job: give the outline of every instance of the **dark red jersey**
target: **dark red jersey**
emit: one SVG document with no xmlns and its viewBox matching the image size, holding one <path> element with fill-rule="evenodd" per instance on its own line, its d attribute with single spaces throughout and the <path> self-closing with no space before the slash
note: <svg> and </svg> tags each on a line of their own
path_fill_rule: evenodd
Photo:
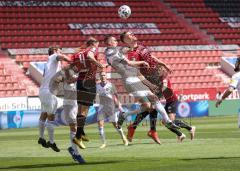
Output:
<svg viewBox="0 0 240 171">
<path fill-rule="evenodd" d="M 147 80 L 154 84 L 161 87 L 162 81 L 167 75 L 167 73 L 165 69 L 161 69 L 161 67 L 157 65 L 159 63 L 152 58 L 150 50 L 146 47 L 144 45 L 138 44 L 139 45 L 132 50 L 133 51 L 128 52 L 128 59 L 131 60 L 139 61 L 143 61 L 147 62 L 150 66 L 150 68 L 141 68 L 140 70 L 141 74 L 143 74 Z"/>
<path fill-rule="evenodd" d="M 166 99 L 166 103 L 170 103 L 171 102 L 176 101 L 178 100 L 177 96 L 172 88 L 172 86 L 170 80 L 171 79 L 166 79 L 167 83 L 167 86 L 163 85 L 164 87 L 163 86 L 163 91 L 162 93 L 165 99 Z"/>
<path fill-rule="evenodd" d="M 150 68 L 141 68 L 140 70 L 143 75 L 147 74 L 151 74 L 155 70 L 157 66 L 157 62 L 151 57 L 151 53 L 149 49 L 143 45 L 141 44 L 137 44 L 139 45 L 132 50 L 134 51 L 129 52 L 128 55 L 128 59 L 131 60 L 139 61 L 143 61 L 147 62 L 150 66 Z"/>
<path fill-rule="evenodd" d="M 86 49 L 81 51 L 73 55 L 72 55 L 71 59 L 76 65 L 78 69 L 79 73 L 79 79 L 82 80 L 87 76 L 89 78 L 95 79 L 96 72 L 97 70 L 97 66 L 89 59 L 88 58 L 88 54 L 90 51 L 94 53 L 94 57 L 97 61 L 98 55 L 98 49 L 96 48 L 88 48 Z"/>
</svg>

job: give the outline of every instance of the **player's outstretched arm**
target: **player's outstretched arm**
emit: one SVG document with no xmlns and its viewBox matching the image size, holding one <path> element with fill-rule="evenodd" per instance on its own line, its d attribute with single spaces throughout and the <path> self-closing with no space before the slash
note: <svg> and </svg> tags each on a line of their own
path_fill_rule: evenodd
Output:
<svg viewBox="0 0 240 171">
<path fill-rule="evenodd" d="M 129 65 L 135 67 L 137 67 L 141 66 L 149 68 L 150 67 L 148 63 L 144 61 L 131 61 L 126 58 L 125 59 L 128 64 Z"/>
<path fill-rule="evenodd" d="M 218 99 L 215 105 L 217 107 L 219 107 L 223 100 L 224 100 L 231 94 L 234 89 L 233 87 L 229 87 L 229 88 L 225 90 L 223 94 L 220 98 L 221 99 Z"/>
<path fill-rule="evenodd" d="M 87 56 L 89 60 L 95 64 L 95 66 L 96 64 L 98 68 L 99 67 L 101 69 L 105 68 L 107 65 L 102 64 L 98 61 L 95 59 L 94 54 L 94 53 L 90 51 Z"/>
<path fill-rule="evenodd" d="M 163 62 L 154 56 L 151 55 L 151 56 L 155 61 L 156 63 L 157 61 L 158 65 L 163 66 L 167 71 L 171 73 L 172 71 L 167 65 L 167 64 Z"/>
<path fill-rule="evenodd" d="M 62 54 L 58 54 L 57 58 L 55 59 L 58 61 L 64 61 L 70 63 L 71 62 L 66 55 Z"/>
</svg>

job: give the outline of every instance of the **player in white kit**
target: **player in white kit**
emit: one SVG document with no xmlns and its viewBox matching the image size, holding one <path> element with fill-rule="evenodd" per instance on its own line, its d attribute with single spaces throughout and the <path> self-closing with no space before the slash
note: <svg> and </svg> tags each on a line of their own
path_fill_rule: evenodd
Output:
<svg viewBox="0 0 240 171">
<path fill-rule="evenodd" d="M 235 65 L 234 71 L 236 72 L 236 73 L 232 75 L 231 81 L 228 88 L 223 92 L 225 93 L 221 93 L 223 94 L 218 98 L 216 103 L 216 107 L 219 107 L 223 100 L 224 100 L 232 93 L 234 89 L 237 89 L 239 94 L 240 92 L 240 57 L 238 57 L 236 62 Z"/>
<path fill-rule="evenodd" d="M 101 72 L 100 74 L 100 78 L 101 82 L 96 85 L 96 90 L 97 94 L 99 97 L 99 108 L 97 117 L 98 123 L 99 134 L 102 141 L 102 146 L 101 144 L 100 148 L 105 148 L 106 146 L 106 140 L 104 130 L 104 121 L 107 117 L 108 119 L 108 121 L 112 123 L 115 128 L 120 135 L 123 141 L 124 145 L 128 146 L 128 141 L 125 136 L 121 127 L 120 130 L 117 126 L 117 114 L 115 110 L 115 105 L 117 105 L 120 111 L 123 111 L 121 104 L 118 99 L 117 92 L 115 86 L 107 80 L 106 74 L 105 72 Z"/>
<path fill-rule="evenodd" d="M 73 141 L 77 131 L 77 121 L 76 119 L 78 110 L 77 97 L 76 82 L 78 79 L 78 68 L 73 64 L 70 65 L 57 72 L 51 80 L 50 83 L 50 89 L 51 93 L 55 95 L 62 94 L 63 91 L 63 99 L 64 97 L 63 104 L 63 108 L 65 119 L 70 128 L 70 142 L 71 146 L 68 149 L 69 152 L 74 160 L 80 163 L 85 163 L 85 161 L 79 153 L 78 150 L 77 146 Z"/>
<path fill-rule="evenodd" d="M 55 123 L 54 121 L 55 117 L 54 115 L 56 111 L 57 107 L 57 101 L 56 96 L 51 93 L 49 89 L 49 85 L 50 81 L 55 74 L 59 71 L 61 67 L 60 65 L 61 65 L 60 61 L 64 61 L 69 62 L 67 56 L 63 55 L 61 52 L 61 48 L 56 46 L 57 47 L 50 47 L 48 50 L 49 57 L 44 69 L 43 78 L 43 80 L 39 90 L 39 96 L 41 103 L 41 112 L 42 112 L 39 119 L 39 135 L 38 144 L 40 144 L 44 147 L 47 148 L 51 147 L 54 151 L 59 152 L 60 150 L 56 145 L 54 141 L 54 127 Z M 44 137 L 44 133 L 45 127 L 46 125 L 48 132 L 49 140 L 47 143 Z"/>
<path fill-rule="evenodd" d="M 129 61 L 124 55 L 127 51 L 127 49 L 124 53 L 125 49 L 121 50 L 118 49 L 118 43 L 115 37 L 111 36 L 106 36 L 105 41 L 107 48 L 104 52 L 108 63 L 110 65 L 114 68 L 117 73 L 121 75 L 124 86 L 128 93 L 131 93 L 135 98 L 137 100 L 141 103 L 141 108 L 134 113 L 140 113 L 149 110 L 149 111 L 153 109 L 154 108 L 160 113 L 167 128 L 175 129 L 179 129 L 179 127 L 172 123 L 172 122 L 169 118 L 163 106 L 160 102 L 157 96 L 152 93 L 152 91 L 154 92 L 156 86 L 151 84 L 150 82 L 146 80 L 144 76 L 140 73 L 137 67 L 144 66 L 149 67 L 148 63 L 144 61 Z M 121 126 L 128 113 L 126 113 L 121 115 L 118 119 L 118 126 Z"/>
</svg>

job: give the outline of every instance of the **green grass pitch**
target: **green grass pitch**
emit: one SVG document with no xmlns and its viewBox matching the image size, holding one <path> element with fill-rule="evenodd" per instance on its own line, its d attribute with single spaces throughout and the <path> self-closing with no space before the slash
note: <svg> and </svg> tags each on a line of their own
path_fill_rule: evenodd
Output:
<svg viewBox="0 0 240 171">
<path fill-rule="evenodd" d="M 87 149 L 79 151 L 81 152 L 88 164 L 80 165 L 73 161 L 67 151 L 69 144 L 69 131 L 68 127 L 59 127 L 55 129 L 55 136 L 56 142 L 61 149 L 61 152 L 57 153 L 49 149 L 45 149 L 37 144 L 38 132 L 37 128 L 20 129 L 4 130 L 0 130 L 0 170 L 20 170 L 24 171 L 37 170 L 51 171 L 55 170 L 60 171 L 64 170 L 91 171 L 157 171 L 208 171 L 225 171 L 240 170 L 240 130 L 237 125 L 237 116 L 230 116 L 226 117 L 192 118 L 193 125 L 197 126 L 195 141 L 190 141 L 188 132 L 185 129 L 184 132 L 188 138 L 182 143 L 176 143 L 176 139 L 175 135 L 162 126 L 158 125 L 157 129 L 163 145 L 158 145 L 146 136 L 149 126 L 139 126 L 136 132 L 134 141 L 127 147 L 123 146 L 119 136 L 110 124 L 106 124 L 105 129 L 108 143 L 106 149 L 98 149 L 101 144 L 99 138 L 96 124 L 87 126 L 86 131 L 89 136 L 91 141 L 86 143 Z M 126 127 L 124 129 L 126 133 Z"/>
</svg>

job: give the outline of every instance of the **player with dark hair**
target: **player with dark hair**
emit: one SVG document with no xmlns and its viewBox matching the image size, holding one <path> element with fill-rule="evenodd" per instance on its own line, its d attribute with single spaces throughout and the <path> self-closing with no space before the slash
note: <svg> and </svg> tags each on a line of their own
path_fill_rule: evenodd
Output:
<svg viewBox="0 0 240 171">
<path fill-rule="evenodd" d="M 104 64 L 103 66 L 97 59 L 98 57 L 98 49 L 99 41 L 92 37 L 90 37 L 87 41 L 85 45 L 87 47 L 81 47 L 77 53 L 72 56 L 72 60 L 77 66 L 79 70 L 79 74 L 77 84 L 77 99 L 78 105 L 77 126 L 78 124 L 76 136 L 73 140 L 73 142 L 77 144 L 80 148 L 84 149 L 86 148 L 82 141 L 89 141 L 89 140 L 85 134 L 84 129 L 84 128 L 86 117 L 88 113 L 89 107 L 92 106 L 96 95 L 96 76 L 97 68 L 104 68 Z"/>
<path fill-rule="evenodd" d="M 137 61 L 141 60 L 148 62 L 150 66 L 149 68 L 141 68 L 140 70 L 141 74 L 143 74 L 146 79 L 156 86 L 161 90 L 162 90 L 163 79 L 166 77 L 167 73 L 172 71 L 167 67 L 167 65 L 155 57 L 151 55 L 151 53 L 149 49 L 143 45 L 138 43 L 138 39 L 137 38 L 133 33 L 129 32 L 123 32 L 120 36 L 121 41 L 126 44 L 127 44 L 127 47 L 131 49 L 128 53 L 128 59 L 131 60 Z M 151 128 L 149 132 L 148 131 L 148 136 L 152 138 L 156 143 L 160 143 L 160 140 L 157 134 L 156 129 L 157 111 L 153 109 L 150 113 L 150 126 Z M 149 112 L 145 112 L 137 115 L 135 120 L 133 124 L 128 127 L 128 139 L 131 143 L 133 137 L 134 131 L 135 130 L 137 125 L 149 114 Z M 177 134 L 178 138 L 181 141 L 186 137 L 183 133 L 178 130 L 173 130 L 169 129 L 173 132 Z"/>
<path fill-rule="evenodd" d="M 137 67 L 143 66 L 147 67 L 150 65 L 144 61 L 129 61 L 123 54 L 127 52 L 127 49 L 125 49 L 119 50 L 117 47 L 118 43 L 115 37 L 111 36 L 106 36 L 105 41 L 107 48 L 104 52 L 108 63 L 110 65 L 115 69 L 117 73 L 121 75 L 125 89 L 135 97 L 135 99 L 141 103 L 141 105 L 140 109 L 136 110 L 138 114 L 139 113 L 152 110 L 154 105 L 156 110 L 160 113 L 162 117 L 164 122 L 166 123 L 165 125 L 168 129 L 177 131 L 178 127 L 172 123 L 167 114 L 164 108 L 160 102 L 157 96 L 152 93 L 149 87 L 153 90 L 154 90 L 156 86 L 155 86 L 145 79 L 144 77 L 139 71 Z M 119 128 L 128 114 L 129 113 L 126 113 L 119 116 L 118 124 Z"/>
<path fill-rule="evenodd" d="M 69 134 L 70 142 L 71 146 L 68 149 L 68 151 L 74 160 L 81 164 L 86 162 L 83 158 L 79 153 L 77 145 L 73 142 L 73 138 L 75 137 L 77 129 L 77 122 L 76 118 L 78 109 L 77 101 L 76 84 L 78 73 L 78 68 L 74 65 L 76 64 L 72 63 L 56 73 L 53 77 L 50 82 L 50 89 L 51 93 L 57 96 L 58 95 L 63 95 L 63 111 L 65 118 L 66 122 L 69 126 L 70 130 Z M 68 77 L 67 75 L 66 73 L 68 73 Z"/>
<path fill-rule="evenodd" d="M 178 99 L 177 96 L 172 88 L 171 84 L 170 79 L 167 78 L 163 80 L 162 93 L 166 101 L 165 110 L 166 110 L 168 114 L 170 119 L 172 120 L 174 124 L 189 131 L 190 135 L 190 139 L 193 140 L 195 136 L 195 132 L 196 128 L 195 126 L 192 126 L 185 122 L 181 120 L 177 119 L 176 118 L 176 108 L 178 103 Z M 178 139 L 180 142 L 179 136 Z M 162 94 L 158 95 L 161 96 L 161 95 Z"/>
<path fill-rule="evenodd" d="M 39 135 L 38 144 L 40 144 L 44 147 L 47 148 L 51 147 L 54 151 L 59 152 L 60 150 L 54 141 L 54 139 L 55 113 L 57 108 L 57 101 L 56 96 L 51 93 L 49 87 L 49 85 L 50 81 L 55 74 L 59 71 L 61 67 L 60 65 L 61 65 L 60 61 L 64 61 L 69 62 L 68 57 L 62 54 L 61 52 L 61 48 L 57 46 L 53 46 L 55 47 L 50 47 L 48 50 L 49 57 L 44 69 L 43 78 L 39 91 L 39 96 L 41 103 L 41 112 L 42 112 L 39 119 Z M 44 140 L 44 135 L 45 125 L 47 128 L 49 137 L 49 141 L 47 143 L 45 139 Z"/>
<path fill-rule="evenodd" d="M 166 102 L 165 107 L 164 107 L 169 117 L 173 123 L 181 128 L 184 128 L 189 131 L 191 140 L 193 140 L 195 136 L 195 132 L 196 128 L 195 126 L 191 126 L 187 123 L 181 120 L 177 119 L 176 118 L 176 108 L 178 103 L 178 99 L 177 96 L 171 86 L 171 83 L 169 79 L 167 78 L 163 80 L 162 92 L 161 92 L 157 94 L 159 98 L 160 97 L 162 96 L 165 98 Z M 132 141 L 135 131 L 139 123 L 137 123 L 141 120 L 136 121 L 136 119 L 133 124 L 128 127 L 129 131 L 128 138 L 128 140 Z M 178 142 L 180 142 L 182 141 L 178 135 Z"/>
</svg>

